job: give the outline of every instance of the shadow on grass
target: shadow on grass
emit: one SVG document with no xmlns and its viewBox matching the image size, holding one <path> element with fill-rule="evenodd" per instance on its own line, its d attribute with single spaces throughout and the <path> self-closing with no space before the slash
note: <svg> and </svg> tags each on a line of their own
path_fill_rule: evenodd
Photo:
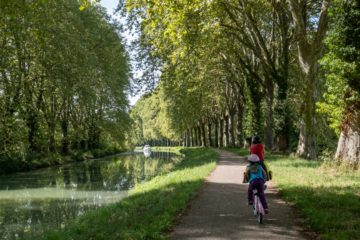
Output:
<svg viewBox="0 0 360 240">
<path fill-rule="evenodd" d="M 356 192 L 355 188 L 353 189 L 346 187 L 303 187 L 297 186 L 295 187 L 283 187 L 280 191 L 281 195 L 287 200 L 294 203 L 303 217 L 306 219 L 306 222 L 312 230 L 316 231 L 321 237 L 321 239 L 357 239 L 360 235 L 360 197 Z"/>
</svg>

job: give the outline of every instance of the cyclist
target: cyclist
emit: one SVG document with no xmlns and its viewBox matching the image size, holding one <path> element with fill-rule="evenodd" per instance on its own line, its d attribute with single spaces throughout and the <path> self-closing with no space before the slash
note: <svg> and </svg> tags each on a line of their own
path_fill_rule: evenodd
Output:
<svg viewBox="0 0 360 240">
<path fill-rule="evenodd" d="M 250 152 L 251 154 L 255 154 L 259 157 L 261 166 L 265 171 L 267 175 L 267 177 L 266 181 L 270 180 L 271 178 L 271 174 L 269 174 L 268 168 L 264 161 L 265 159 L 265 150 L 264 144 L 261 143 L 261 140 L 259 136 L 255 135 L 252 138 L 252 142 L 250 148 Z"/>
<path fill-rule="evenodd" d="M 249 164 L 246 169 L 244 173 L 244 177 L 243 181 L 244 183 L 249 182 L 248 193 L 248 204 L 251 205 L 253 204 L 253 189 L 257 189 L 259 196 L 261 202 L 264 208 L 266 215 L 269 211 L 268 210 L 267 202 L 265 197 L 264 190 L 265 179 L 267 179 L 267 175 L 265 171 L 261 166 L 259 157 L 255 154 L 250 154 L 247 159 L 248 159 L 250 163 Z"/>
</svg>

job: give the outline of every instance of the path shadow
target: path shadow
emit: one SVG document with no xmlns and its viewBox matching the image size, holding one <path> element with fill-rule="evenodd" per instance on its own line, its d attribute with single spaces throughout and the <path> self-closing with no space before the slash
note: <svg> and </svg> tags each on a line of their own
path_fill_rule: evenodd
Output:
<svg viewBox="0 0 360 240">
<path fill-rule="evenodd" d="M 295 239 L 311 239 L 303 233 L 303 229 L 299 225 L 300 221 L 293 212 L 291 208 L 285 202 L 278 198 L 277 192 L 271 187 L 266 194 L 271 213 L 265 216 L 264 224 L 259 224 L 256 218 L 253 214 L 251 206 L 247 206 L 247 184 L 240 184 L 218 183 L 207 182 L 199 194 L 199 197 L 193 201 L 185 213 L 182 220 L 174 233 L 170 235 L 171 239 Z"/>
</svg>

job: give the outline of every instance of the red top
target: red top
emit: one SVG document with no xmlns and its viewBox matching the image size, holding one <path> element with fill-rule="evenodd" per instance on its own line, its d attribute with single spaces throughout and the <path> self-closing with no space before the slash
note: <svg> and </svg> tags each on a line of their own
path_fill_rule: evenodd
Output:
<svg viewBox="0 0 360 240">
<path fill-rule="evenodd" d="M 264 149 L 264 145 L 262 144 L 252 144 L 250 147 L 250 153 L 252 154 L 257 154 L 261 162 L 262 161 L 264 160 L 264 154 L 265 156 Z"/>
</svg>

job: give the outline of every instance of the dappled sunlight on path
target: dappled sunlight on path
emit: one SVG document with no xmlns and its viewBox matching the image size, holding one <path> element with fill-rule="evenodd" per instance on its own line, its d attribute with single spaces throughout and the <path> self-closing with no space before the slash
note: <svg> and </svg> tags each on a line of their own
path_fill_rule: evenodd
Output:
<svg viewBox="0 0 360 240">
<path fill-rule="evenodd" d="M 256 218 L 253 214 L 250 207 L 246 205 L 247 184 L 242 183 L 243 174 L 246 164 L 246 160 L 232 153 L 218 150 L 219 156 L 219 161 L 216 168 L 208 177 L 203 187 L 198 194 L 198 197 L 191 202 L 189 207 L 180 220 L 178 224 L 170 235 L 171 239 L 215 239 L 219 240 L 242 239 L 272 239 L 276 240 L 283 239 L 307 239 L 298 226 L 295 217 L 290 206 L 280 199 L 271 183 L 267 182 L 268 188 L 266 194 L 269 204 L 270 214 L 265 216 L 264 224 L 258 224 Z"/>
</svg>

